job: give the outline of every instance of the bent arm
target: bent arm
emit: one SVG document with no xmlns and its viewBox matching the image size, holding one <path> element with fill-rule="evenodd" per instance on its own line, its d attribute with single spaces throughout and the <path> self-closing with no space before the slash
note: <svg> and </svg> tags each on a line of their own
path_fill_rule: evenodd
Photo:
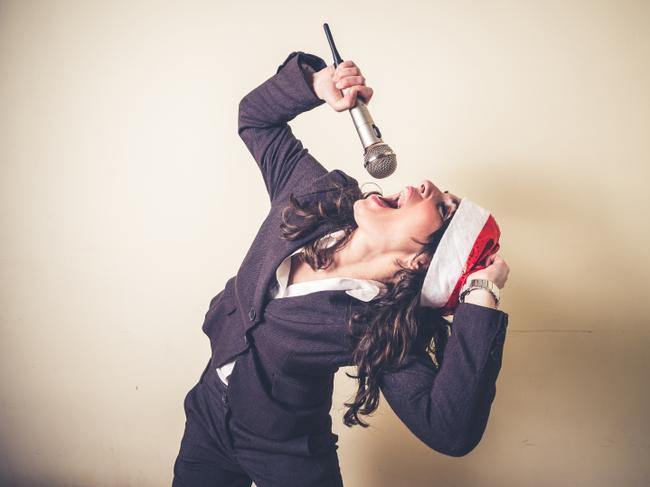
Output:
<svg viewBox="0 0 650 487">
<path fill-rule="evenodd" d="M 284 197 L 328 171 L 316 160 L 293 134 L 288 122 L 299 114 L 326 103 L 315 95 L 311 82 L 311 74 L 326 67 L 325 61 L 321 57 L 294 50 L 278 68 L 275 74 L 243 97 L 239 104 L 238 133 L 259 166 L 272 204 L 277 198 Z"/>
<path fill-rule="evenodd" d="M 442 362 L 437 369 L 428 354 L 412 354 L 406 363 L 396 371 L 384 373 L 380 380 L 380 388 L 389 405 L 412 433 L 431 448 L 441 453 L 453 456 L 462 456 L 468 453 L 480 442 L 486 427 L 492 403 L 496 393 L 496 382 L 501 366 L 503 349 L 509 314 L 497 309 L 468 303 L 461 303 L 457 307 L 452 326 L 452 332 L 447 341 Z"/>
</svg>

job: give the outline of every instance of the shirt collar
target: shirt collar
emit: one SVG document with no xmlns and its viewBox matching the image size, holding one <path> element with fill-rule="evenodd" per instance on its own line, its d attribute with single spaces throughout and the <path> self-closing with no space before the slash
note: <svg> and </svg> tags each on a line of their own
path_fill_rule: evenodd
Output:
<svg viewBox="0 0 650 487">
<path fill-rule="evenodd" d="M 387 289 L 384 283 L 375 280 L 350 278 L 346 277 L 336 277 L 303 282 L 293 284 L 287 287 L 286 285 L 289 276 L 292 256 L 302 251 L 304 248 L 299 248 L 286 258 L 279 266 L 276 272 L 277 286 L 277 292 L 272 293 L 274 298 L 278 298 L 302 295 L 317 291 L 330 290 L 345 290 L 347 294 L 362 301 L 369 301 L 375 298 Z M 333 245 L 345 235 L 345 230 L 338 230 L 320 237 L 323 241 L 323 247 L 328 248 Z"/>
</svg>

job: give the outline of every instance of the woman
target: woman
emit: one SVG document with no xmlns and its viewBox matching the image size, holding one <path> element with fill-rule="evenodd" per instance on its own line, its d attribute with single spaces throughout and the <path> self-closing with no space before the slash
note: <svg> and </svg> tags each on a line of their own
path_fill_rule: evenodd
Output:
<svg viewBox="0 0 650 487">
<path fill-rule="evenodd" d="M 353 106 L 358 95 L 367 103 L 373 96 L 358 68 L 349 60 L 334 68 L 316 56 L 299 51 L 291 53 L 272 76 L 240 100 L 238 132 L 260 168 L 272 206 L 236 275 L 228 280 L 223 290 L 212 299 L 202 328 L 211 341 L 212 355 L 199 381 L 185 397 L 186 426 L 174 468 L 174 486 L 250 486 L 253 480 L 258 487 L 343 486 L 337 455 L 337 435 L 332 433 L 331 407 L 334 374 L 341 366 L 356 365 L 358 389 L 344 416 L 344 425 L 368 426 L 359 415 L 368 415 L 377 409 L 380 391 L 408 429 L 433 450 L 458 457 L 471 451 L 481 439 L 495 394 L 508 315 L 498 309 L 493 295 L 484 289 L 472 290 L 455 309 L 451 334 L 440 309 L 420 305 L 422 286 L 436 248 L 462 200 L 426 181 L 384 199 L 375 192 L 362 194 L 356 180 L 339 170 L 327 171 L 293 135 L 288 122 L 299 114 L 326 102 L 339 113 Z M 488 279 L 503 289 L 509 269 L 499 256 L 492 253 L 485 267 L 468 277 Z"/>
</svg>

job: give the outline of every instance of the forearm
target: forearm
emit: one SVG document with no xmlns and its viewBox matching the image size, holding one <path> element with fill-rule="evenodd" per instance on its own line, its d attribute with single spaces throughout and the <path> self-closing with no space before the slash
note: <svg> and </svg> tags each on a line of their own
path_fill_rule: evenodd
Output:
<svg viewBox="0 0 650 487">
<path fill-rule="evenodd" d="M 328 171 L 315 159 L 294 135 L 288 122 L 301 113 L 312 109 L 324 103 L 314 93 L 308 73 L 310 69 L 316 70 L 326 65 L 319 57 L 298 51 L 291 53 L 278 68 L 276 73 L 241 99 L 239 106 L 238 133 L 260 168 L 268 192 L 272 202 L 284 200 L 290 192 L 299 190 L 301 185 L 305 185 Z"/>
<path fill-rule="evenodd" d="M 467 303 L 459 305 L 451 327 L 452 331 L 445 348 L 442 363 L 428 396 L 430 408 L 437 412 L 431 417 L 440 422 L 440 425 L 431 424 L 434 428 L 431 434 L 436 435 L 435 428 L 443 428 L 447 435 L 443 444 L 448 450 L 446 453 L 457 456 L 466 454 L 478 444 L 486 426 L 491 406 L 496 390 L 496 381 L 501 365 L 501 353 L 504 345 L 503 338 L 507 325 L 507 314 L 490 307 Z"/>
<path fill-rule="evenodd" d="M 496 389 L 495 384 L 501 364 L 501 357 L 508 317 L 506 313 L 489 307 L 465 303 L 458 306 L 452 326 L 452 333 L 447 342 L 440 367 L 435 369 L 424 356 L 413 357 L 407 365 L 398 371 L 384 374 L 381 385 L 382 391 L 388 402 L 400 418 L 417 437 L 433 449 L 452 456 L 464 455 L 473 449 L 480 440 L 485 428 Z"/>
<path fill-rule="evenodd" d="M 325 66 L 325 62 L 317 56 L 294 50 L 278 68 L 275 74 L 244 96 L 239 105 L 239 130 L 240 136 L 247 128 L 260 128 L 283 124 L 293 119 L 299 114 L 312 109 L 324 103 L 316 94 L 313 87 L 313 73 Z"/>
</svg>

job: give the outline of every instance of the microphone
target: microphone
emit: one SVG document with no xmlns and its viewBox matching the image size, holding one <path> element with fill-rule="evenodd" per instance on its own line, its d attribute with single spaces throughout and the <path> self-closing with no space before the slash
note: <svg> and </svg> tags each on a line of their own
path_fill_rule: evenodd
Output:
<svg viewBox="0 0 650 487">
<path fill-rule="evenodd" d="M 355 105 L 355 106 L 349 110 L 359 137 L 364 148 L 364 167 L 372 177 L 379 179 L 384 178 L 390 175 L 395 171 L 397 164 L 396 155 L 388 145 L 382 140 L 382 136 L 380 131 L 369 112 L 367 106 L 358 96 Z M 324 22 L 323 26 L 332 52 L 336 68 L 343 61 L 338 52 L 334 43 L 328 24 Z M 343 90 L 344 94 L 349 88 Z"/>
</svg>

